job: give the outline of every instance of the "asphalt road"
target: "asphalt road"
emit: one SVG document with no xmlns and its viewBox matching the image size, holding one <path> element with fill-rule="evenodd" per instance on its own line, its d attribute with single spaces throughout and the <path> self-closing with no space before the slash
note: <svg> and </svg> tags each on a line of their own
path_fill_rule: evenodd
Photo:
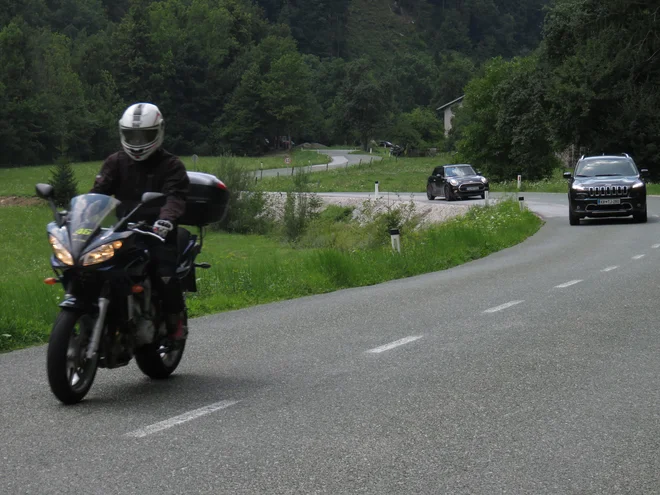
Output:
<svg viewBox="0 0 660 495">
<path fill-rule="evenodd" d="M 538 234 L 518 246 L 453 269 L 384 284 L 257 307 L 193 320 L 185 358 L 173 379 L 157 383 L 144 378 L 134 365 L 114 371 L 101 370 L 87 400 L 74 407 L 63 407 L 51 396 L 45 377 L 45 346 L 0 356 L 0 493 L 169 494 L 189 493 L 220 494 L 359 493 L 390 494 L 533 494 L 660 493 L 660 333 L 658 329 L 658 268 L 660 250 L 660 198 L 649 199 L 649 224 L 635 224 L 628 220 L 594 221 L 572 228 L 566 216 L 565 195 L 528 195 L 529 205 L 544 214 L 547 223 Z"/>
<path fill-rule="evenodd" d="M 327 164 L 320 164 L 294 168 L 290 167 L 255 171 L 255 176 L 260 179 L 264 177 L 289 176 L 294 174 L 296 168 L 300 168 L 306 171 L 311 172 L 325 171 L 338 168 L 343 168 L 349 166 L 368 162 L 372 160 L 376 161 L 382 158 L 376 155 L 362 154 L 359 155 L 349 154 L 350 150 L 321 150 L 320 153 L 331 156 L 331 162 Z"/>
</svg>

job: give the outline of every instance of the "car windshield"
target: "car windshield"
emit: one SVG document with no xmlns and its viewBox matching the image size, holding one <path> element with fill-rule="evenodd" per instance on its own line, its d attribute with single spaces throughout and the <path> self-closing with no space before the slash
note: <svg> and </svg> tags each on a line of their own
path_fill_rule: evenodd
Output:
<svg viewBox="0 0 660 495">
<path fill-rule="evenodd" d="M 638 173 L 633 163 L 626 159 L 599 159 L 597 160 L 584 160 L 578 164 L 575 175 L 579 177 L 620 176 L 628 176 L 635 175 Z"/>
<path fill-rule="evenodd" d="M 464 176 L 477 175 L 471 165 L 461 165 L 459 166 L 455 166 L 445 167 L 445 177 L 462 177 Z"/>
</svg>

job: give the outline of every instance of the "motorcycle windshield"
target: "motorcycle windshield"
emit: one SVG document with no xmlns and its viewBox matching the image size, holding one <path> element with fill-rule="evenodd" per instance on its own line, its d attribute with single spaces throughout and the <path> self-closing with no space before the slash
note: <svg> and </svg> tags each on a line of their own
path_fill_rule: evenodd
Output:
<svg viewBox="0 0 660 495">
<path fill-rule="evenodd" d="M 89 241 L 94 237 L 100 227 L 110 227 L 115 219 L 114 214 L 111 218 L 110 216 L 121 202 L 112 197 L 100 194 L 87 194 L 74 197 L 71 201 L 70 208 L 68 214 L 68 224 L 71 247 L 71 253 L 74 259 L 78 259 Z"/>
</svg>

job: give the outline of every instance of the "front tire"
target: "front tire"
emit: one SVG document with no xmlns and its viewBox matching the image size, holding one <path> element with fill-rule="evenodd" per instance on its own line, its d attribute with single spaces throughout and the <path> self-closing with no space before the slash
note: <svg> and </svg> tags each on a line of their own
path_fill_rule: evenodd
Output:
<svg viewBox="0 0 660 495">
<path fill-rule="evenodd" d="M 645 208 L 643 212 L 639 213 L 634 213 L 633 216 L 634 221 L 638 223 L 646 223 L 648 219 L 647 208 Z"/>
<path fill-rule="evenodd" d="M 445 200 L 448 201 L 453 201 L 454 199 L 453 195 L 451 192 L 451 187 L 448 185 L 450 184 L 445 184 L 444 190 Z"/>
<path fill-rule="evenodd" d="M 573 213 L 573 212 L 569 207 L 569 224 L 573 226 L 580 225 L 580 219 L 577 215 Z"/>
<path fill-rule="evenodd" d="M 427 187 L 427 196 L 428 200 L 435 200 L 435 196 L 432 193 L 432 188 L 429 184 Z"/>
<path fill-rule="evenodd" d="M 50 387 L 54 395 L 63 403 L 68 405 L 80 402 L 88 392 L 92 385 L 98 366 L 98 353 L 91 359 L 86 359 L 86 353 L 95 319 L 89 315 L 67 310 L 63 310 L 58 316 L 55 322 L 50 336 L 47 353 L 47 373 Z"/>
</svg>

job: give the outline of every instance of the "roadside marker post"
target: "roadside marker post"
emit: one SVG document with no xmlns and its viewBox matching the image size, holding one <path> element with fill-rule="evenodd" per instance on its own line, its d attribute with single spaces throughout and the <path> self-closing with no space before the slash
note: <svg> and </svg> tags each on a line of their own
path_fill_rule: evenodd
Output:
<svg viewBox="0 0 660 495">
<path fill-rule="evenodd" d="M 489 204 L 489 191 L 485 191 L 485 204 L 488 208 Z"/>
<path fill-rule="evenodd" d="M 520 173 L 517 177 L 517 189 L 520 190 L 521 188 L 522 175 L 521 177 Z"/>
<path fill-rule="evenodd" d="M 389 229 L 389 232 L 391 236 L 392 249 L 398 252 L 399 253 L 401 252 L 400 239 L 400 233 L 399 229 Z"/>
<path fill-rule="evenodd" d="M 524 197 L 522 196 L 520 196 L 518 197 L 520 209 L 522 211 L 524 211 L 526 207 L 525 206 Z"/>
<path fill-rule="evenodd" d="M 378 199 L 379 193 L 379 181 L 375 181 L 375 199 Z"/>
</svg>

